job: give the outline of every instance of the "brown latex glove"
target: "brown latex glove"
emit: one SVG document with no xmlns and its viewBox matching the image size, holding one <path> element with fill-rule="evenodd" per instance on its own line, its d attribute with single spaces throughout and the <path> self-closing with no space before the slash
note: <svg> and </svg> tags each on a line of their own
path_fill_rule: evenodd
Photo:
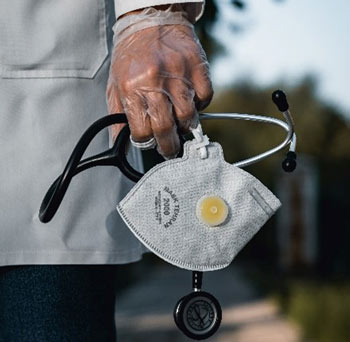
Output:
<svg viewBox="0 0 350 342">
<path fill-rule="evenodd" d="M 211 100 L 213 93 L 206 56 L 194 31 L 190 26 L 180 25 L 163 25 L 145 28 L 132 34 L 115 44 L 113 51 L 109 77 L 107 87 L 107 99 L 109 113 L 126 113 L 131 132 L 132 139 L 137 142 L 147 141 L 154 136 L 156 140 L 158 152 L 168 159 L 176 157 L 180 148 L 179 138 L 177 128 L 183 133 L 189 132 L 189 127 L 196 127 L 198 120 L 198 110 L 205 108 Z M 112 140 L 114 141 L 122 128 L 121 124 L 111 126 Z"/>
</svg>

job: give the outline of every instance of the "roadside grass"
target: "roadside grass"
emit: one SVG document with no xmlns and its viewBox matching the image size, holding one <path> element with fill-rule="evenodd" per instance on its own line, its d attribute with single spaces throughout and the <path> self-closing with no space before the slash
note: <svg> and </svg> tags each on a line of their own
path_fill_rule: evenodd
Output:
<svg viewBox="0 0 350 342">
<path fill-rule="evenodd" d="M 290 320 L 296 323 L 301 329 L 303 336 L 303 341 L 308 342 L 350 342 L 350 283 L 349 279 L 336 280 L 330 279 L 319 279 L 314 276 L 293 276 L 282 274 L 278 274 L 264 270 L 254 269 L 250 269 L 245 274 L 252 282 L 260 294 L 266 296 L 274 301 L 279 307 L 282 313 Z"/>
<path fill-rule="evenodd" d="M 283 294 L 276 292 L 273 296 L 287 317 L 297 323 L 301 328 L 306 341 L 329 342 L 350 342 L 350 283 L 336 283 L 322 284 L 312 281 L 302 281 L 294 280 L 289 282 L 288 287 L 288 298 L 283 298 Z"/>
</svg>

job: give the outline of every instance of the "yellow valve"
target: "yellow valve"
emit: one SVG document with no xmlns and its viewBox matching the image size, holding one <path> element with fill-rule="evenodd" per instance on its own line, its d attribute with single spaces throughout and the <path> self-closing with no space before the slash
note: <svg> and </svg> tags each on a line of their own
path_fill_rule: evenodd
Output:
<svg viewBox="0 0 350 342">
<path fill-rule="evenodd" d="M 197 201 L 196 214 L 200 221 L 210 226 L 218 226 L 226 220 L 228 213 L 228 207 L 224 200 L 218 196 L 205 196 L 201 198 Z"/>
</svg>

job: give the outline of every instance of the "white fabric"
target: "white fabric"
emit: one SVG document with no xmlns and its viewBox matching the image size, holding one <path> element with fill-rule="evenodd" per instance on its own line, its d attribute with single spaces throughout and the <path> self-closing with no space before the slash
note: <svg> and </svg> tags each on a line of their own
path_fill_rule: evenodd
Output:
<svg viewBox="0 0 350 342">
<path fill-rule="evenodd" d="M 199 19 L 202 15 L 204 11 L 205 4 L 205 0 L 115 0 L 115 10 L 116 18 L 126 13 L 131 11 L 148 7 L 153 6 L 169 4 L 178 3 L 185 4 L 189 4 L 188 9 L 192 22 L 194 22 Z"/>
<path fill-rule="evenodd" d="M 202 158 L 202 154 L 198 147 L 198 138 L 185 142 L 183 157 L 169 160 L 157 165 L 147 172 L 117 206 L 117 210 L 129 228 L 135 235 L 147 248 L 166 261 L 174 265 L 188 270 L 207 271 L 217 270 L 228 266 L 239 252 L 281 205 L 280 201 L 258 180 L 247 172 L 231 164 L 225 162 L 221 145 L 215 142 L 201 148 L 207 149 L 208 154 L 206 158 Z M 198 218 L 198 203 L 205 197 L 219 196 L 228 207 L 228 215 L 221 223 L 213 227 Z"/>
<path fill-rule="evenodd" d="M 114 0 L 12 0 L 0 2 L 0 206 L 0 265 L 33 264 L 121 264 L 139 260 L 146 249 L 125 226 L 115 209 L 115 203 L 122 199 L 133 185 L 116 167 L 96 167 L 83 172 L 74 178 L 58 211 L 52 221 L 46 224 L 39 222 L 38 211 L 42 200 L 49 187 L 63 169 L 73 148 L 82 134 L 94 121 L 108 113 L 105 94 L 112 46 L 112 27 L 115 22 Z M 106 128 L 95 137 L 84 157 L 107 150 L 110 137 Z M 155 1 L 117 1 L 117 14 L 142 6 L 152 5 Z M 142 172 L 140 152 L 130 147 L 130 162 Z"/>
<path fill-rule="evenodd" d="M 50 185 L 62 171 L 73 148 L 84 131 L 96 120 L 107 113 L 105 92 L 110 58 L 107 54 L 112 41 L 111 28 L 114 23 L 109 13 L 114 13 L 114 7 L 103 0 L 48 0 L 44 1 L 28 0 L 16 0 L 0 3 L 0 58 L 2 71 L 0 81 L 0 209 L 0 265 L 31 264 L 103 264 L 126 263 L 139 260 L 145 249 L 126 228 L 114 209 L 115 201 L 122 198 L 134 183 L 124 178 L 116 167 L 99 167 L 85 171 L 74 178 L 58 211 L 52 221 L 47 224 L 39 222 L 38 212 L 42 199 Z M 87 151 L 86 156 L 102 152 L 108 148 L 108 130 L 104 130 L 97 136 Z M 130 160 L 140 169 L 136 155 L 137 151 L 132 148 Z"/>
<path fill-rule="evenodd" d="M 56 0 L 39 1 L 29 0 L 0 1 L 0 58 L 1 68 L 0 73 L 1 77 L 17 78 L 40 77 L 44 78 L 55 77 L 80 77 L 93 78 L 108 55 L 106 32 L 106 8 L 104 0 L 90 0 L 84 1 Z"/>
</svg>

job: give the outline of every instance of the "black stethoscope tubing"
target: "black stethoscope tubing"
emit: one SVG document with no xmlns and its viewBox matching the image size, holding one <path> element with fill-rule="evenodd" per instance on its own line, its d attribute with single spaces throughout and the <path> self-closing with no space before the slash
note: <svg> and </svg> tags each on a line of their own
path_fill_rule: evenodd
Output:
<svg viewBox="0 0 350 342">
<path fill-rule="evenodd" d="M 113 147 L 99 154 L 92 156 L 81 161 L 83 155 L 93 138 L 103 129 L 108 126 L 119 123 L 127 123 L 127 119 L 125 114 L 121 113 L 119 114 L 110 114 L 101 118 L 93 123 L 83 134 L 75 147 L 69 159 L 63 172 L 52 184 L 44 197 L 39 210 L 39 218 L 41 222 L 46 223 L 50 221 L 55 214 L 59 207 L 70 183 L 73 177 L 77 174 L 87 169 L 95 166 L 104 165 L 117 166 L 123 174 L 136 183 L 143 175 L 143 174 L 135 170 L 128 162 L 125 151 L 130 134 L 130 130 L 128 124 L 123 128 L 115 142 Z"/>
</svg>

